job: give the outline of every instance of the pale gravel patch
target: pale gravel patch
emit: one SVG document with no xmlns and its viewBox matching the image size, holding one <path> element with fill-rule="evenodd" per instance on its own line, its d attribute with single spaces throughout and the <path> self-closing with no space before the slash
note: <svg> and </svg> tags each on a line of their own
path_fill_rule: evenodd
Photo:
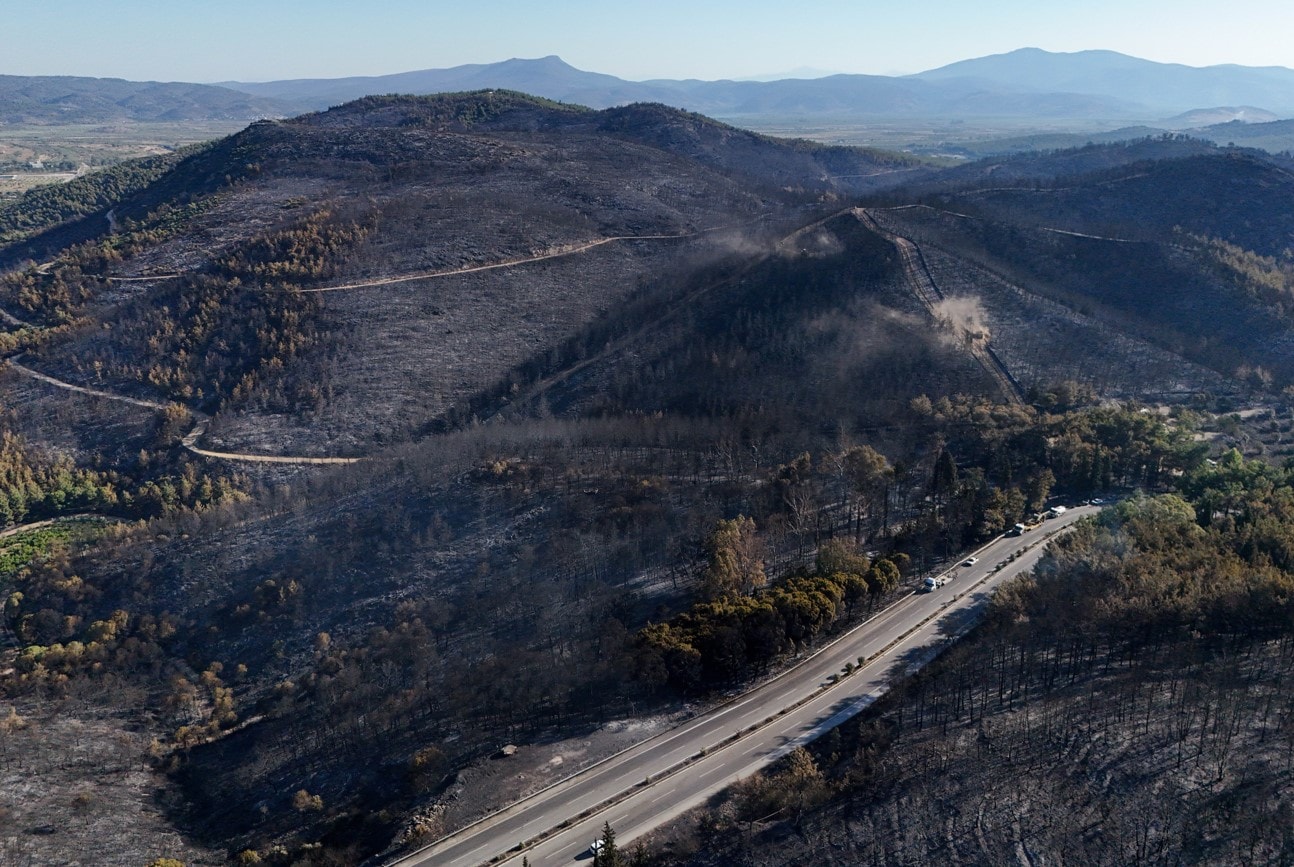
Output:
<svg viewBox="0 0 1294 867">
<path fill-rule="evenodd" d="M 138 867 L 160 857 L 176 858 L 190 867 L 226 864 L 225 853 L 204 848 L 183 838 L 166 818 L 160 797 L 171 784 L 152 768 L 148 751 L 153 733 L 132 730 L 120 719 L 86 705 L 22 700 L 14 704 L 0 702 L 0 721 L 14 708 L 27 724 L 0 733 L 0 864 L 28 867 Z"/>
<path fill-rule="evenodd" d="M 518 800 L 543 789 L 619 752 L 671 728 L 680 722 L 686 712 L 672 715 L 656 715 L 639 719 L 609 721 L 591 732 L 561 740 L 530 744 L 518 743 L 517 754 L 507 758 L 487 758 L 460 771 L 453 785 L 437 800 L 447 829 L 463 827 Z"/>
</svg>

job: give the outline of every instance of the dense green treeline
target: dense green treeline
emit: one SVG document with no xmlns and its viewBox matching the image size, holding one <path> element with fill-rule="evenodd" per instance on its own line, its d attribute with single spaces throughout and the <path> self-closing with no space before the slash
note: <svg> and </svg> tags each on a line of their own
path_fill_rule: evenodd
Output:
<svg viewBox="0 0 1294 867">
<path fill-rule="evenodd" d="M 190 454 L 180 446 L 180 439 L 194 419 L 180 404 L 171 404 L 137 427 L 135 436 L 119 439 L 104 436 L 79 455 L 33 445 L 27 437 L 42 424 L 56 427 L 61 421 L 60 409 L 36 425 L 23 425 L 7 407 L 0 414 L 0 528 L 85 512 L 99 513 L 125 519 L 149 519 L 246 500 L 251 485 L 247 477 Z M 4 344 L 5 348 L 37 350 L 44 334 L 65 332 L 75 324 L 49 329 L 24 329 L 14 333 L 19 339 L 18 345 Z"/>
<path fill-rule="evenodd" d="M 815 571 L 791 576 L 772 587 L 749 595 L 731 594 L 695 605 L 671 621 L 647 626 L 639 634 L 635 663 L 637 678 L 651 690 L 667 684 L 681 693 L 692 693 L 730 683 L 764 670 L 784 654 L 806 646 L 858 610 L 865 601 L 880 597 L 897 587 L 901 573 L 898 563 L 882 558 L 874 564 L 840 544 L 825 546 Z M 846 560 L 849 571 L 830 571 L 838 560 Z M 907 562 L 905 555 L 897 555 L 900 563 Z M 726 532 L 722 525 L 715 535 Z"/>
<path fill-rule="evenodd" d="M 189 459 L 175 464 L 148 453 L 134 466 L 111 469 L 81 468 L 64 456 L 46 456 L 26 450 L 20 439 L 6 432 L 0 436 L 0 519 L 7 525 L 87 511 L 103 511 L 131 518 L 149 518 L 184 510 L 198 509 L 243 499 L 248 484 L 245 478 L 200 468 L 198 463 Z"/>
<path fill-rule="evenodd" d="M 81 511 L 94 511 L 115 506 L 118 501 L 118 493 L 113 485 L 100 474 L 77 466 L 67 457 L 55 456 L 42 460 L 25 447 L 20 438 L 7 431 L 0 431 L 0 527 Z"/>
<path fill-rule="evenodd" d="M 198 151 L 201 147 L 192 147 L 163 155 L 128 161 L 72 180 L 66 183 L 39 187 L 28 191 L 14 203 L 0 208 L 0 245 L 19 240 L 72 219 L 103 210 L 144 189 L 173 168 L 185 157 Z"/>
<path fill-rule="evenodd" d="M 170 461 L 165 451 L 141 453 L 130 462 L 113 467 L 81 466 L 65 455 L 32 448 L 19 436 L 0 426 L 0 529 L 13 525 L 83 512 L 102 512 L 128 518 L 147 518 L 193 509 L 200 509 L 245 498 L 246 479 L 201 468 L 193 460 Z"/>
<path fill-rule="evenodd" d="M 1294 471 L 1244 459 L 1233 450 L 1214 463 L 1203 466 L 1181 479 L 1179 495 L 1129 500 L 1102 514 L 1101 521 L 1059 541 L 1036 581 L 1001 596 L 998 612 L 1047 624 L 1058 636 L 1095 628 L 1114 641 L 1133 644 L 1189 635 L 1265 638 L 1294 633 Z"/>
</svg>

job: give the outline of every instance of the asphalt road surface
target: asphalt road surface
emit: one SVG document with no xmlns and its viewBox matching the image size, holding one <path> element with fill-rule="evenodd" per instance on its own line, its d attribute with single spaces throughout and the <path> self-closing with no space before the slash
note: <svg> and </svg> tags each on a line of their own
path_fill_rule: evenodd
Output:
<svg viewBox="0 0 1294 867">
<path fill-rule="evenodd" d="M 523 853 L 535 867 L 570 864 L 588 858 L 588 847 L 609 821 L 622 845 L 700 804 L 720 790 L 758 770 L 864 709 L 883 693 L 891 680 L 930 659 L 941 644 L 970 624 L 997 584 L 1030 568 L 1040 559 L 1046 538 L 1098 509 L 1079 506 L 1018 537 L 1002 537 L 975 552 L 977 564 L 951 568 L 948 583 L 936 590 L 904 597 L 785 673 L 704 714 L 618 754 L 396 862 L 399 867 L 477 867 L 488 863 L 520 865 Z M 851 675 L 831 680 L 862 656 L 867 663 Z M 1011 554 L 1024 551 L 1014 562 L 1006 563 Z"/>
</svg>

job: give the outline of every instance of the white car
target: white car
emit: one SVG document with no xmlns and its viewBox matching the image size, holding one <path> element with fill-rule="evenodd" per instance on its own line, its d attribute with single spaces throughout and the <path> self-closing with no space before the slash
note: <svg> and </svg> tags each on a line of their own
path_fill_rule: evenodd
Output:
<svg viewBox="0 0 1294 867">
<path fill-rule="evenodd" d="M 597 857 L 603 849 L 605 845 L 605 840 L 599 839 L 591 843 L 588 850 L 590 856 Z"/>
<path fill-rule="evenodd" d="M 964 561 L 962 565 L 966 567 L 974 566 L 978 561 L 978 557 L 969 557 Z"/>
</svg>

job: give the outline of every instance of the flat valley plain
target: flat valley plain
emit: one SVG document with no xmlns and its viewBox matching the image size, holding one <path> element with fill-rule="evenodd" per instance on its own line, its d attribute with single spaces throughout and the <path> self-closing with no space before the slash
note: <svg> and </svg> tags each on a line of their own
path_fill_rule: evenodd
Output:
<svg viewBox="0 0 1294 867">
<path fill-rule="evenodd" d="M 0 201 L 13 198 L 32 187 L 53 183 L 62 183 L 84 172 L 113 165 L 126 160 L 172 152 L 182 147 L 231 134 L 246 126 L 245 122 L 229 121 L 137 122 L 124 121 L 113 123 L 58 125 L 0 124 Z"/>
</svg>

